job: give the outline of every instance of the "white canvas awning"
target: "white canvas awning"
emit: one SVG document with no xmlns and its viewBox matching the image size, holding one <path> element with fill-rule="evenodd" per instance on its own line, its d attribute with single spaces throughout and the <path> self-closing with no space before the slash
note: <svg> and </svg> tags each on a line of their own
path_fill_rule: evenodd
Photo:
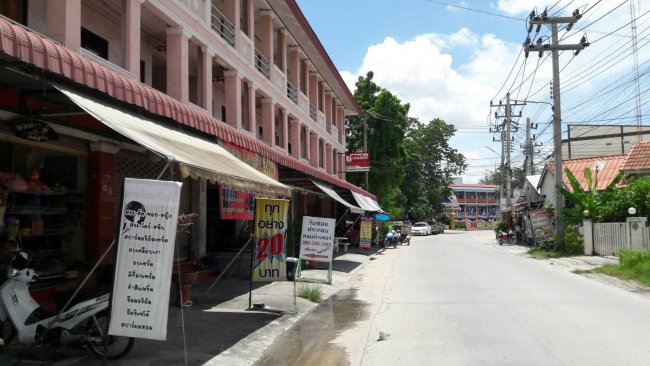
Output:
<svg viewBox="0 0 650 366">
<path fill-rule="evenodd" d="M 85 96 L 80 95 L 56 84 L 55 86 L 76 104 L 105 125 L 126 137 L 168 160 L 178 162 L 183 178 L 188 177 L 220 183 L 244 191 L 266 193 L 281 196 L 290 196 L 290 188 L 275 180 L 263 174 L 234 156 L 216 143 L 191 136 L 185 133 L 162 126 L 146 118 L 122 111 Z"/>
<path fill-rule="evenodd" d="M 355 199 L 361 208 L 365 209 L 366 211 L 375 212 L 384 212 L 375 200 L 371 199 L 371 198 L 356 192 L 352 191 L 351 192 L 352 194 Z"/>
<path fill-rule="evenodd" d="M 364 214 L 364 209 L 353 205 L 345 200 L 335 191 L 331 188 L 325 185 L 312 180 L 312 183 L 315 185 L 325 193 L 332 198 L 349 208 L 352 213 L 359 214 Z"/>
</svg>

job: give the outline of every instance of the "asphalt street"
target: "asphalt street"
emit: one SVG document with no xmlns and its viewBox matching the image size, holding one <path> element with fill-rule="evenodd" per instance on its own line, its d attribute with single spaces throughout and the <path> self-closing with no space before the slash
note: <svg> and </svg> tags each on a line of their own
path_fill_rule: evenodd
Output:
<svg viewBox="0 0 650 366">
<path fill-rule="evenodd" d="M 621 287 L 582 275 L 574 274 L 559 262 L 537 260 L 524 255 L 522 247 L 497 245 L 492 232 L 448 232 L 442 235 L 414 238 L 410 247 L 403 246 L 377 254 L 350 282 L 350 287 L 314 310 L 277 339 L 256 365 L 591 365 L 650 365 L 650 301 L 645 297 Z"/>
</svg>

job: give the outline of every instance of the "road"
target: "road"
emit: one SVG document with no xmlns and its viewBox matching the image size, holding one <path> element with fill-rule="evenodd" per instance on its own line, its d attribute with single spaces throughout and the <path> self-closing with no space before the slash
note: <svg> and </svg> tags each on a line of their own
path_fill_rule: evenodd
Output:
<svg viewBox="0 0 650 366">
<path fill-rule="evenodd" d="M 650 365 L 650 301 L 638 294 L 576 274 L 545 261 L 522 256 L 510 248 L 496 245 L 491 232 L 448 233 L 442 235 L 414 238 L 410 246 L 386 250 L 365 266 L 351 283 L 351 288 L 338 293 L 305 317 L 276 341 L 265 353 L 256 365 L 591 365 Z"/>
</svg>

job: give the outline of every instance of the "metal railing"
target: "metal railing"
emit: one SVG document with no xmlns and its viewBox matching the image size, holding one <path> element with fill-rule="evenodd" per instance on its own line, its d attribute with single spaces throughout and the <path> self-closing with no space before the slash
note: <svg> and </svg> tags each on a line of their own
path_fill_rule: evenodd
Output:
<svg viewBox="0 0 650 366">
<path fill-rule="evenodd" d="M 296 87 L 288 81 L 287 82 L 287 95 L 293 102 L 297 104 L 298 102 L 298 95 Z"/>
<path fill-rule="evenodd" d="M 221 35 L 222 38 L 228 42 L 231 46 L 235 46 L 235 30 L 234 26 L 219 10 L 215 5 L 212 5 L 211 20 L 212 29 Z"/>
<path fill-rule="evenodd" d="M 257 50 L 255 50 L 255 65 L 258 71 L 262 73 L 265 76 L 270 79 L 271 75 L 271 66 L 269 61 Z"/>
<path fill-rule="evenodd" d="M 317 121 L 317 109 L 311 104 L 309 104 L 309 114 L 311 118 L 315 121 Z"/>
<path fill-rule="evenodd" d="M 331 123 L 327 123 L 326 125 L 326 129 L 327 133 L 330 133 L 331 135 L 331 125 L 332 127 Z"/>
</svg>

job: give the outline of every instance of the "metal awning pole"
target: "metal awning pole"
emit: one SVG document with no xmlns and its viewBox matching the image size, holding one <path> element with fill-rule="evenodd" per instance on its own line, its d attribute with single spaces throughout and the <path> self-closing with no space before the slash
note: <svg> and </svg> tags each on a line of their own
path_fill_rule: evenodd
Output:
<svg viewBox="0 0 650 366">
<path fill-rule="evenodd" d="M 206 290 L 205 294 L 208 294 L 220 279 L 227 271 L 234 262 L 235 260 L 239 258 L 239 257 L 243 251 L 249 244 L 253 239 L 253 237 L 250 237 L 246 242 L 224 269 L 215 280 L 211 286 Z"/>
</svg>

